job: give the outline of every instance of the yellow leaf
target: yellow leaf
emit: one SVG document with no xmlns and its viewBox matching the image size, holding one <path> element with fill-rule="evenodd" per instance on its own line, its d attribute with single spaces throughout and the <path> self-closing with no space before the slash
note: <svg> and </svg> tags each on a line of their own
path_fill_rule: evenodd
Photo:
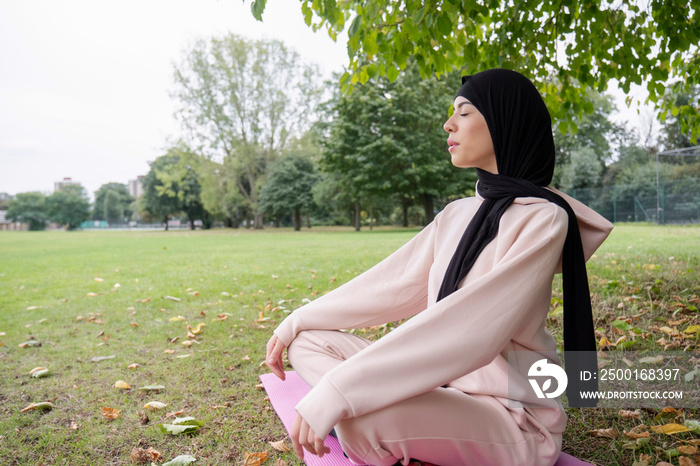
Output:
<svg viewBox="0 0 700 466">
<path fill-rule="evenodd" d="M 246 453 L 243 465 L 246 466 L 260 466 L 263 462 L 267 460 L 270 454 L 266 451 L 264 452 Z"/>
<path fill-rule="evenodd" d="M 103 407 L 101 412 L 102 416 L 106 417 L 107 419 L 112 420 L 116 419 L 120 417 L 120 411 L 116 409 L 107 407 Z"/>
<path fill-rule="evenodd" d="M 171 349 L 167 349 L 163 351 L 165 352 L 163 353 L 168 354 L 173 354 L 175 351 Z"/>
<path fill-rule="evenodd" d="M 153 401 L 148 403 L 143 407 L 148 410 L 154 410 L 152 411 L 164 409 L 167 405 L 167 404 L 157 401 Z"/>
<path fill-rule="evenodd" d="M 669 327 L 665 326 L 661 327 L 660 326 L 659 330 L 665 333 L 670 335 L 671 334 L 675 332 L 675 330 Z"/>
<path fill-rule="evenodd" d="M 651 426 L 652 430 L 657 433 L 672 434 L 689 431 L 692 430 L 683 425 L 675 423 L 664 424 L 666 425 L 656 426 Z"/>
<path fill-rule="evenodd" d="M 132 364 L 128 366 L 129 367 L 127 368 L 132 370 L 137 368 L 141 366 L 139 365 L 141 364 L 135 363 Z"/>
<path fill-rule="evenodd" d="M 99 295 L 96 293 L 91 292 L 86 294 L 87 297 L 95 297 Z"/>
<path fill-rule="evenodd" d="M 658 266 L 654 264 L 645 264 L 643 267 L 644 270 L 655 270 Z"/>
<path fill-rule="evenodd" d="M 174 322 L 179 321 L 183 321 L 186 319 L 182 316 L 178 315 L 170 318 L 169 321 Z"/>
<path fill-rule="evenodd" d="M 94 281 L 99 282 L 103 282 L 104 280 L 102 278 L 96 277 L 95 276 Z"/>
<path fill-rule="evenodd" d="M 199 322 L 196 327 L 192 328 L 192 327 L 188 325 L 188 329 L 192 334 L 197 335 L 201 333 L 203 327 L 207 326 L 206 325 L 205 323 Z"/>
<path fill-rule="evenodd" d="M 36 403 L 32 403 L 26 407 L 21 410 L 20 412 L 26 412 L 32 410 L 49 410 L 53 409 L 54 405 L 50 402 L 38 402 Z"/>
<path fill-rule="evenodd" d="M 191 339 L 195 339 L 196 337 L 196 335 L 190 331 L 188 330 L 186 335 L 187 337 L 187 338 Z"/>
<path fill-rule="evenodd" d="M 287 445 L 284 440 L 285 439 L 283 439 L 276 442 L 274 442 L 270 441 L 269 444 L 276 450 L 282 452 L 288 452 L 292 450 L 287 446 Z"/>
<path fill-rule="evenodd" d="M 119 380 L 114 384 L 114 388 L 122 389 L 127 390 L 131 388 L 129 384 L 121 380 Z"/>
<path fill-rule="evenodd" d="M 619 432 L 617 429 L 613 428 L 609 428 L 607 429 L 600 429 L 590 430 L 588 433 L 591 435 L 598 437 L 602 437 L 614 439 L 618 437 L 619 436 Z"/>
<path fill-rule="evenodd" d="M 684 333 L 693 334 L 698 332 L 699 330 L 700 332 L 700 325 L 692 325 L 685 329 Z"/>
</svg>

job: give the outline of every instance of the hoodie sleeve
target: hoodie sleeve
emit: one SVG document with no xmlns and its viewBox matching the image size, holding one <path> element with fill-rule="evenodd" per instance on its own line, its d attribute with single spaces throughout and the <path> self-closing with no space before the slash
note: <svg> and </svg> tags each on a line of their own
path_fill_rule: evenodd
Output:
<svg viewBox="0 0 700 466">
<path fill-rule="evenodd" d="M 534 319 L 542 322 L 548 309 L 537 309 L 543 295 L 551 292 L 551 281 L 560 257 L 568 226 L 566 212 L 553 204 L 544 204 L 541 208 L 528 209 L 527 217 L 502 223 L 501 228 L 510 230 L 504 235 L 499 234 L 494 241 L 512 241 L 512 244 L 497 244 L 498 248 L 507 251 L 489 271 L 477 277 L 468 277 L 460 289 L 434 304 L 379 340 L 328 372 L 295 408 L 322 439 L 343 418 L 357 417 L 421 394 L 450 382 L 490 363 L 511 340 Z"/>
<path fill-rule="evenodd" d="M 382 324 L 409 317 L 423 310 L 427 306 L 428 286 L 428 277 L 434 256 L 435 231 L 440 213 L 435 220 L 397 251 L 375 266 L 338 288 L 291 313 L 277 328 L 274 333 L 287 347 L 300 331 L 326 329 L 330 330 L 360 328 Z"/>
</svg>

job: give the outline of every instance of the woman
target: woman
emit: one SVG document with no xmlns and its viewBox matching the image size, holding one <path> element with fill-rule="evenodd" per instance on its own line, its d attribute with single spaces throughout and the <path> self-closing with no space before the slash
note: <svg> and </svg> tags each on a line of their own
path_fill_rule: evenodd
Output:
<svg viewBox="0 0 700 466">
<path fill-rule="evenodd" d="M 291 365 L 313 389 L 299 404 L 291 435 L 296 453 L 302 458 L 304 449 L 320 456 L 329 451 L 322 443 L 333 427 L 347 456 L 355 463 L 390 465 L 415 459 L 442 465 L 553 465 L 558 456 L 567 417 L 558 398 L 543 400 L 535 396 L 515 354 L 532 354 L 525 365 L 544 358 L 548 364 L 558 364 L 555 339 L 545 329 L 553 276 L 564 263 L 565 343 L 567 350 L 595 350 L 584 258 L 590 257 L 612 229 L 610 223 L 580 203 L 548 188 L 554 169 L 554 148 L 549 114 L 537 90 L 526 77 L 509 70 L 488 70 L 465 78 L 454 102 L 454 113 L 444 124 L 453 165 L 478 168 L 477 196 L 450 203 L 424 230 L 387 259 L 348 283 L 292 313 L 278 326 L 267 346 L 266 363 L 277 376 L 284 378 L 282 355 L 286 347 Z M 366 327 L 412 317 L 408 321 L 374 343 L 338 330 Z"/>
</svg>

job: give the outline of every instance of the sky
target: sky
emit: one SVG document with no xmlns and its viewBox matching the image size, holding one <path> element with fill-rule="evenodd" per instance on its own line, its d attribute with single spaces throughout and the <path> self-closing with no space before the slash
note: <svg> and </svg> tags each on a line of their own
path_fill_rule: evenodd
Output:
<svg viewBox="0 0 700 466">
<path fill-rule="evenodd" d="M 344 41 L 333 42 L 325 31 L 313 32 L 304 22 L 298 2 L 286 0 L 268 0 L 262 23 L 256 21 L 250 12 L 250 1 L 232 0 L 0 0 L 0 192 L 14 194 L 30 191 L 53 192 L 54 182 L 67 177 L 82 184 L 92 197 L 101 185 L 110 182 L 125 183 L 149 172 L 148 162 L 163 154 L 168 140 L 177 136 L 180 127 L 173 115 L 177 103 L 168 95 L 174 88 L 173 63 L 179 62 L 183 52 L 197 38 L 234 33 L 252 39 L 279 39 L 306 59 L 319 65 L 325 75 L 342 70 L 348 60 Z"/>
<path fill-rule="evenodd" d="M 255 21 L 250 12 L 250 0 L 83 0 L 0 0 L 0 192 L 14 194 L 31 191 L 52 192 L 55 182 L 68 177 L 84 186 L 91 197 L 100 186 L 109 182 L 125 183 L 149 172 L 148 162 L 163 154 L 169 139 L 177 139 L 179 124 L 173 115 L 177 104 L 168 94 L 174 89 L 173 66 L 195 39 L 233 33 L 252 39 L 279 39 L 306 59 L 317 64 L 326 76 L 343 69 L 348 61 L 344 34 L 334 43 L 325 31 L 313 32 L 304 22 L 298 1 L 268 0 L 262 22 Z M 635 120 L 637 111 L 629 110 L 616 117 L 618 121 Z M 621 107 L 625 96 L 618 95 L 617 99 Z"/>
</svg>

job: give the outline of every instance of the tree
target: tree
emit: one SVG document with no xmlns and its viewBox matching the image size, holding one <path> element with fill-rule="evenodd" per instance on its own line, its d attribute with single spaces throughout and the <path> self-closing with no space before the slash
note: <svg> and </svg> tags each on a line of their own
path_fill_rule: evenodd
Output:
<svg viewBox="0 0 700 466">
<path fill-rule="evenodd" d="M 260 193 L 260 209 L 267 214 L 278 216 L 288 212 L 293 212 L 294 226 L 296 231 L 301 230 L 302 216 L 302 210 L 308 211 L 313 204 L 312 188 L 318 179 L 312 162 L 299 154 L 292 153 L 279 158 L 273 165 L 263 186 Z"/>
<path fill-rule="evenodd" d="M 98 220 L 106 220 L 111 223 L 119 223 L 124 222 L 125 218 L 130 218 L 133 212 L 132 205 L 134 198 L 129 194 L 127 185 L 120 183 L 113 182 L 102 185 L 95 193 L 95 199 L 93 213 L 93 219 Z"/>
<path fill-rule="evenodd" d="M 700 105 L 700 86 L 690 86 L 685 89 L 678 85 L 674 85 L 668 89 L 663 101 L 668 102 L 666 106 L 672 108 L 671 112 L 661 113 L 661 119 L 663 124 L 662 131 L 662 140 L 665 150 L 684 148 L 694 146 L 697 142 L 697 130 L 694 134 L 689 123 L 689 119 L 692 114 Z"/>
<path fill-rule="evenodd" d="M 10 203 L 14 200 L 14 197 L 8 193 L 0 192 L 0 210 L 4 210 L 6 211 L 9 207 Z"/>
<path fill-rule="evenodd" d="M 433 220 L 434 214 L 434 199 L 460 195 L 473 186 L 475 175 L 473 171 L 460 170 L 452 166 L 446 148 L 447 133 L 442 129 L 454 97 L 445 79 L 430 78 L 421 80 L 416 67 L 412 67 L 393 83 L 385 78 L 377 78 L 354 88 L 351 94 L 338 94 L 330 104 L 325 123 L 323 169 L 333 173 L 356 204 L 355 227 L 359 227 L 360 200 L 368 201 L 371 208 L 374 203 L 371 199 L 393 197 L 401 203 L 406 225 L 408 207 L 417 200 L 424 208 L 426 224 Z"/>
<path fill-rule="evenodd" d="M 144 194 L 140 200 L 143 209 L 152 216 L 159 219 L 164 223 L 166 232 L 168 229 L 168 221 L 169 217 L 181 211 L 180 204 L 176 194 L 165 187 L 162 179 L 162 173 L 166 173 L 169 168 L 177 163 L 180 159 L 174 154 L 168 153 L 150 162 L 150 169 L 147 175 L 142 180 L 144 190 Z"/>
<path fill-rule="evenodd" d="M 549 0 L 535 0 L 530 2 L 459 0 L 350 0 L 342 2 L 310 0 L 301 0 L 301 7 L 307 25 L 317 29 L 325 28 L 333 39 L 348 26 L 349 70 L 341 82 L 347 86 L 381 76 L 395 80 L 411 58 L 416 60 L 424 76 L 446 73 L 458 67 L 465 75 L 482 69 L 499 67 L 525 71 L 538 84 L 555 119 L 568 126 L 573 123 L 573 116 L 591 107 L 586 98 L 586 87 L 604 91 L 612 79 L 618 80 L 623 91 L 628 93 L 632 84 L 646 84 L 650 100 L 669 110 L 673 107 L 661 101 L 667 84 L 676 80 L 679 88 L 686 89 L 700 83 L 700 54 L 697 47 L 700 42 L 700 0 L 652 0 L 648 2 L 593 0 L 582 2 L 556 2 Z M 692 134 L 697 136 L 700 125 L 699 108 L 687 108 L 687 121 Z M 252 0 L 252 13 L 260 21 L 267 0 Z M 556 72 L 557 85 L 549 79 Z"/>
<path fill-rule="evenodd" d="M 603 167 L 597 155 L 593 149 L 588 147 L 583 147 L 572 152 L 569 163 L 563 167 L 561 179 L 561 188 L 565 191 L 571 193 L 574 189 L 581 188 L 593 187 L 598 185 L 603 171 Z"/>
<path fill-rule="evenodd" d="M 29 224 L 29 230 L 44 230 L 49 217 L 47 213 L 46 200 L 46 196 L 39 192 L 29 192 L 25 193 L 18 193 L 13 201 L 10 202 L 5 216 L 14 222 L 21 222 Z"/>
<path fill-rule="evenodd" d="M 222 38 L 197 41 L 189 51 L 184 54 L 182 63 L 175 67 L 176 90 L 173 94 L 180 104 L 178 115 L 189 134 L 191 145 L 208 158 L 230 165 L 232 169 L 223 173 L 233 176 L 227 182 L 236 186 L 251 211 L 255 213 L 255 228 L 263 228 L 263 219 L 258 207 L 258 191 L 274 159 L 284 148 L 290 137 L 302 134 L 309 124 L 312 112 L 321 95 L 321 90 L 317 83 L 317 68 L 303 62 L 297 53 L 289 50 L 279 41 L 249 41 L 231 34 Z"/>
<path fill-rule="evenodd" d="M 80 227 L 81 223 L 90 218 L 90 204 L 85 190 L 81 185 L 69 184 L 62 187 L 46 198 L 46 206 L 49 220 L 56 223 L 67 227 L 68 230 L 73 230 Z"/>
<path fill-rule="evenodd" d="M 190 224 L 190 229 L 195 229 L 195 220 L 206 220 L 206 215 L 200 197 L 201 189 L 198 179 L 198 172 L 200 157 L 191 152 L 185 145 L 179 143 L 170 148 L 165 155 L 160 157 L 151 163 L 151 169 L 144 179 L 144 209 L 156 217 L 162 218 L 167 228 L 168 217 L 179 212 L 185 213 Z"/>
</svg>

